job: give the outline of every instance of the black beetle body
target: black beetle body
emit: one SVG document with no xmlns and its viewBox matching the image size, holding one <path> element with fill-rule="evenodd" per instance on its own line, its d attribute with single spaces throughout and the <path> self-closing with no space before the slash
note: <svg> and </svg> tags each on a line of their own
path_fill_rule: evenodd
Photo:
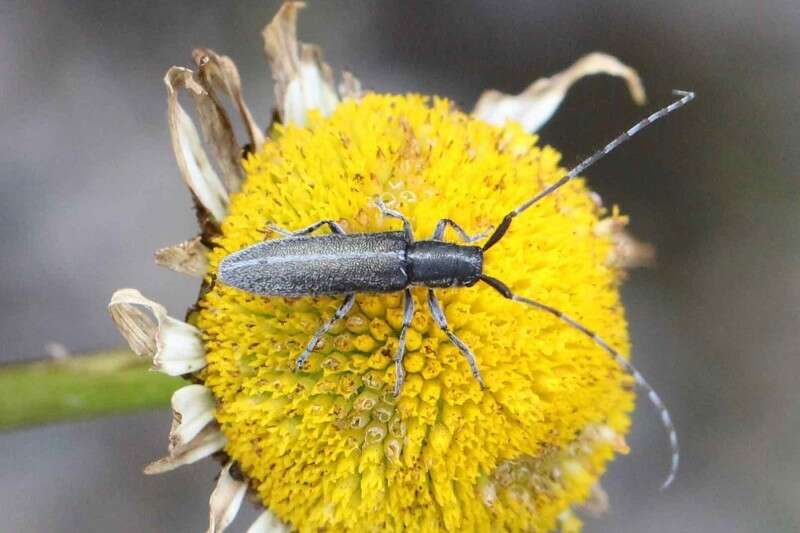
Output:
<svg viewBox="0 0 800 533">
<path fill-rule="evenodd" d="M 470 286 L 477 282 L 482 274 L 483 254 L 480 248 L 436 241 L 410 241 L 403 231 L 363 234 L 331 234 L 314 237 L 293 237 L 262 242 L 229 255 L 219 264 L 218 279 L 223 283 L 257 295 L 295 297 L 307 295 L 333 295 L 357 292 L 368 293 L 383 293 L 400 291 L 411 285 L 434 287 Z"/>
</svg>

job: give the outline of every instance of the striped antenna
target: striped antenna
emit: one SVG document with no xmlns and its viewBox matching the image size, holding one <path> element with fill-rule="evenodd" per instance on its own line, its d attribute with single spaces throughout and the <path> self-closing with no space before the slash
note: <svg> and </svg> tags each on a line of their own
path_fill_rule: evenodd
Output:
<svg viewBox="0 0 800 533">
<path fill-rule="evenodd" d="M 506 215 L 500 224 L 483 246 L 483 251 L 487 250 L 497 243 L 505 234 L 509 228 L 513 219 L 520 214 L 573 179 L 589 167 L 611 152 L 620 145 L 651 124 L 683 106 L 693 100 L 695 96 L 693 92 L 676 90 L 672 92 L 682 98 L 665 107 L 660 109 L 637 123 L 614 139 L 601 149 L 577 165 L 564 176 Z"/>
<path fill-rule="evenodd" d="M 550 314 L 586 335 L 602 348 L 624 369 L 633 377 L 637 385 L 647 391 L 649 400 L 658 410 L 662 423 L 668 434 L 671 451 L 671 464 L 669 472 L 661 487 L 663 491 L 674 481 L 678 468 L 680 455 L 677 434 L 669 412 L 660 397 L 638 370 L 598 335 L 559 310 L 537 301 L 516 295 L 501 281 L 483 274 L 481 279 L 508 299 L 525 304 Z M 675 90 L 674 94 L 681 97 L 678 100 L 646 117 L 618 136 L 602 148 L 576 166 L 561 178 L 507 214 L 495 231 L 484 244 L 483 251 L 487 250 L 500 241 L 509 228 L 514 218 L 570 181 L 623 143 L 654 122 L 687 104 L 695 97 L 694 92 Z"/>
<path fill-rule="evenodd" d="M 607 352 L 617 363 L 634 378 L 636 384 L 646 391 L 649 399 L 659 413 L 663 426 L 667 432 L 671 449 L 671 466 L 668 474 L 661 486 L 662 491 L 671 485 L 675 478 L 678 470 L 680 454 L 677 433 L 668 410 L 658 394 L 641 373 L 604 339 L 574 319 L 555 308 L 534 300 L 514 294 L 503 282 L 484 274 L 481 279 L 505 297 L 513 301 L 525 304 L 554 316 L 570 326 L 576 329 L 588 337 Z"/>
</svg>

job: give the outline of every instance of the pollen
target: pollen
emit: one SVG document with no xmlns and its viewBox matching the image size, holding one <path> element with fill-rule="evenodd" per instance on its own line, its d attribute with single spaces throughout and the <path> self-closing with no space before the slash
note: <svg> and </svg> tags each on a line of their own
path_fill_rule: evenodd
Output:
<svg viewBox="0 0 800 533">
<path fill-rule="evenodd" d="M 294 231 L 326 218 L 339 222 L 348 233 L 399 230 L 400 222 L 382 216 L 374 201 L 376 196 L 411 220 L 416 239 L 431 238 L 437 221 L 450 217 L 472 235 L 498 224 L 506 213 L 564 174 L 558 153 L 512 122 L 498 128 L 465 114 L 444 98 L 369 94 L 358 100 L 344 100 L 328 118 L 312 113 L 304 127 L 276 124 L 262 150 L 246 157 L 244 186 L 233 197 L 209 258 L 208 290 L 189 319 L 202 333 L 208 366 L 196 375 L 217 398 L 215 416 L 227 440 L 225 451 L 238 465 L 261 503 L 298 531 L 424 531 L 553 530 L 569 517 L 571 531 L 578 523 L 571 511 L 587 499 L 614 453 L 622 452 L 633 406 L 632 380 L 591 340 L 554 317 L 505 299 L 485 284 L 437 291 L 452 330 L 474 351 L 487 388 L 475 381 L 465 360 L 428 314 L 424 288 L 413 288 L 416 311 L 407 337 L 406 380 L 399 397 L 393 395 L 395 376 L 393 361 L 403 317 L 402 294 L 358 294 L 352 311 L 324 336 L 303 368 L 294 372 L 294 362 L 318 327 L 334 313 L 342 297 L 259 297 L 213 282 L 218 263 L 227 255 L 264 239 L 284 238 L 266 228 L 270 223 Z M 486 254 L 484 271 L 520 293 L 561 310 L 600 334 L 624 354 L 628 352 L 627 328 L 618 292 L 622 272 L 606 260 L 614 247 L 608 234 L 594 230 L 605 214 L 581 179 L 573 181 L 518 218 L 505 237 Z M 444 239 L 458 243 L 458 235 L 448 232 Z"/>
</svg>

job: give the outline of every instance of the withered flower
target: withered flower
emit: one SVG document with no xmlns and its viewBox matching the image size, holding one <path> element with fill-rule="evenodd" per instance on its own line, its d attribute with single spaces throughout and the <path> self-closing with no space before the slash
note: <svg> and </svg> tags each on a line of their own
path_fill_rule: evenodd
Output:
<svg viewBox="0 0 800 533">
<path fill-rule="evenodd" d="M 217 265 L 226 255 L 264 239 L 268 223 L 296 229 L 321 219 L 337 220 L 350 232 L 374 232 L 395 227 L 369 202 L 375 195 L 410 218 L 418 235 L 431 235 L 437 219 L 453 218 L 474 234 L 496 222 L 511 208 L 563 175 L 558 151 L 538 144 L 533 132 L 552 116 L 571 85 L 588 74 L 610 74 L 624 79 L 637 103 L 645 100 L 637 73 L 608 54 L 589 54 L 558 75 L 538 80 L 517 96 L 486 91 L 471 114 L 458 110 L 450 100 L 436 97 L 365 93 L 355 76 L 345 72 L 338 83 L 318 48 L 296 40 L 296 16 L 303 3 L 287 2 L 263 32 L 275 84 L 277 118 L 264 135 L 243 100 L 238 72 L 231 59 L 206 49 L 194 51 L 196 70 L 174 67 L 166 75 L 170 129 L 180 172 L 195 199 L 201 227 L 199 237 L 157 252 L 157 263 L 202 280 L 201 295 L 184 322 L 168 315 L 163 307 L 129 288 L 116 292 L 108 307 L 135 353 L 152 357 L 156 370 L 186 377 L 189 383 L 172 397 L 174 415 L 167 456 L 146 467 L 146 473 L 161 473 L 215 454 L 225 462 L 210 501 L 210 531 L 221 531 L 231 523 L 247 492 L 266 510 L 249 531 L 433 530 L 572 530 L 580 523 L 570 510 L 588 501 L 596 511 L 607 501 L 597 482 L 615 452 L 623 452 L 634 399 L 631 378 L 591 340 L 558 320 L 501 298 L 487 286 L 439 291 L 451 326 L 477 354 L 488 388 L 481 389 L 461 356 L 423 310 L 421 293 L 408 337 L 407 380 L 400 396 L 395 399 L 392 357 L 403 315 L 400 295 L 359 294 L 353 312 L 322 339 L 303 371 L 293 372 L 293 362 L 319 324 L 331 315 L 339 300 L 330 297 L 260 298 L 214 282 Z M 530 293 L 577 318 L 627 354 L 628 336 L 618 289 L 623 270 L 637 254 L 619 250 L 623 219 L 614 213 L 610 218 L 582 180 L 575 180 L 518 221 L 511 233 L 486 256 L 487 268 L 520 293 Z M 244 125 L 247 140 L 237 141 L 223 103 L 229 99 Z M 178 101 L 178 91 L 189 93 L 195 105 L 201 131 Z"/>
</svg>

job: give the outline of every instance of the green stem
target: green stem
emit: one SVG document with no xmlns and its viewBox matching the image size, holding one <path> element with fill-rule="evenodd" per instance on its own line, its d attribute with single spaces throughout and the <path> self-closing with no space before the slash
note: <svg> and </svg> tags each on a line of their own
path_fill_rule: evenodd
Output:
<svg viewBox="0 0 800 533">
<path fill-rule="evenodd" d="M 115 350 L 88 355 L 70 356 L 63 359 L 0 365 L 0 431 L 24 426 L 89 418 L 168 406 L 171 394 L 185 382 L 179 378 L 170 377 L 150 370 L 150 361 L 146 358 L 138 358 L 128 350 Z"/>
</svg>

